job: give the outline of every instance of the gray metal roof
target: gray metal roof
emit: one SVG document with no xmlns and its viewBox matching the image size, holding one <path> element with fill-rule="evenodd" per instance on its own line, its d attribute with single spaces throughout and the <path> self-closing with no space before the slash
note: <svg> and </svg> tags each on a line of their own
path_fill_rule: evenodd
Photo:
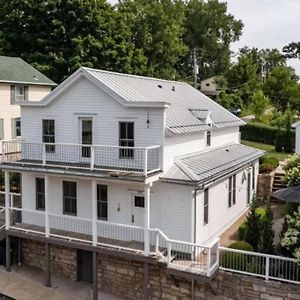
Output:
<svg viewBox="0 0 300 300">
<path fill-rule="evenodd" d="M 173 166 L 161 176 L 162 179 L 178 181 L 190 181 L 200 183 L 205 183 L 211 179 L 220 177 L 253 161 L 263 155 L 263 151 L 240 144 L 230 144 L 224 146 L 212 149 L 202 152 L 194 153 L 181 157 L 176 158 Z"/>
<path fill-rule="evenodd" d="M 41 85 L 52 86 L 57 86 L 53 81 L 43 74 L 19 57 L 0 56 L 0 82 L 17 83 Z"/>
<path fill-rule="evenodd" d="M 202 131 L 209 129 L 206 124 L 195 116 L 191 111 L 191 109 L 210 111 L 213 123 L 219 128 L 244 125 L 244 122 L 221 106 L 203 94 L 186 83 L 132 75 L 118 73 L 86 68 L 83 69 L 128 102 L 135 103 L 141 102 L 146 103 L 155 103 L 160 102 L 170 104 L 166 111 L 166 125 L 169 132 L 174 134 L 181 133 Z"/>
</svg>

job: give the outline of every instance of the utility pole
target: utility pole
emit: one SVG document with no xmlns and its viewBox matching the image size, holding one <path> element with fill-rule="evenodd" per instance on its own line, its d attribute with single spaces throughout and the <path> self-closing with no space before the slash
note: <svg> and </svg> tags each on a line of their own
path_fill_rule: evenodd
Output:
<svg viewBox="0 0 300 300">
<path fill-rule="evenodd" d="M 262 55 L 261 70 L 261 83 L 263 84 L 265 80 L 266 76 L 266 67 L 265 69 L 266 65 L 266 62 L 264 54 Z"/>
<path fill-rule="evenodd" d="M 196 50 L 196 48 L 194 48 L 193 53 L 193 71 L 194 83 L 194 87 L 197 88 L 198 75 L 199 71 L 199 67 L 197 63 Z"/>
</svg>

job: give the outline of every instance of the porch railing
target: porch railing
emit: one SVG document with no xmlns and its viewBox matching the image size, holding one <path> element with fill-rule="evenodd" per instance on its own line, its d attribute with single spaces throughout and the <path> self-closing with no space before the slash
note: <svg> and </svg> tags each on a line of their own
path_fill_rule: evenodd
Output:
<svg viewBox="0 0 300 300">
<path fill-rule="evenodd" d="M 230 248 L 220 247 L 220 269 L 232 272 L 261 277 L 267 280 L 271 279 L 281 281 L 293 283 L 300 284 L 300 267 L 299 263 L 296 259 L 260 253 L 233 249 Z"/>
<path fill-rule="evenodd" d="M 104 145 L 61 144 L 41 143 L 29 143 L 22 141 L 12 141 L 4 141 L 2 144 L 3 153 L 2 154 L 2 163 L 18 163 L 36 165 L 62 167 L 81 169 L 130 172 L 135 173 L 140 173 L 147 175 L 156 171 L 161 170 L 161 146 L 139 147 L 127 147 Z"/>
</svg>

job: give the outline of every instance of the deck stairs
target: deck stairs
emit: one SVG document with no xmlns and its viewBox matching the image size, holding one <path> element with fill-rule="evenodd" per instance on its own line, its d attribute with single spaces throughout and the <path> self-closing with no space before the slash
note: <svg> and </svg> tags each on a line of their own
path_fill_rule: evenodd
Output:
<svg viewBox="0 0 300 300">
<path fill-rule="evenodd" d="M 274 178 L 272 188 L 272 192 L 274 193 L 276 191 L 287 187 L 286 182 L 285 184 L 284 179 L 285 173 L 282 171 L 276 171 L 274 175 Z"/>
</svg>

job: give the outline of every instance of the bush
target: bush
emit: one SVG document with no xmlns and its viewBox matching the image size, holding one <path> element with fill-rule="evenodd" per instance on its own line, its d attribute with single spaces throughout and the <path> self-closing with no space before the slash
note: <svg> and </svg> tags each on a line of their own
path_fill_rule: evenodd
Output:
<svg viewBox="0 0 300 300">
<path fill-rule="evenodd" d="M 239 228 L 239 237 L 242 241 L 243 240 L 245 239 L 246 232 L 248 228 L 248 225 L 246 221 L 242 223 Z"/>
<path fill-rule="evenodd" d="M 239 241 L 232 243 L 228 248 L 247 251 L 253 252 L 254 250 L 251 244 L 248 243 L 244 241 Z"/>
<path fill-rule="evenodd" d="M 280 130 L 278 130 L 278 132 L 276 136 L 275 145 L 275 151 L 279 152 L 283 152 L 285 148 L 285 133 Z"/>
<path fill-rule="evenodd" d="M 241 129 L 241 138 L 244 140 L 252 141 L 271 145 L 275 145 L 275 142 L 277 138 L 278 130 L 278 128 L 273 126 L 269 126 L 262 123 L 254 122 L 250 122 L 245 125 L 246 126 L 241 126 L 240 131 Z M 290 135 L 292 136 L 290 137 L 292 144 L 292 148 L 294 148 L 295 134 L 295 130 L 291 130 Z M 284 133 L 286 132 L 283 128 L 278 131 Z M 285 144 L 285 141 L 283 141 L 283 144 Z"/>
<path fill-rule="evenodd" d="M 265 155 L 260 158 L 260 164 L 259 169 L 260 173 L 263 173 L 267 174 L 271 172 L 277 168 L 279 164 L 279 160 L 275 157 L 271 155 Z"/>
</svg>

